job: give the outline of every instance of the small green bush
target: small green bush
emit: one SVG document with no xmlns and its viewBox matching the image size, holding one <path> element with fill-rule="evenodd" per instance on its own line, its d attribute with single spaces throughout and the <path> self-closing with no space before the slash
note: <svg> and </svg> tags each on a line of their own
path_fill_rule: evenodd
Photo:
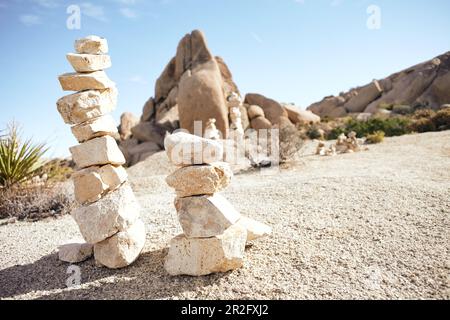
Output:
<svg viewBox="0 0 450 320">
<path fill-rule="evenodd" d="M 13 123 L 8 126 L 6 131 L 7 133 L 0 138 L 0 186 L 8 188 L 16 184 L 26 181 L 34 176 L 39 168 L 44 164 L 42 158 L 47 150 L 45 144 L 34 144 L 30 139 L 22 142 L 19 134 L 17 125 Z"/>
<path fill-rule="evenodd" d="M 381 118 L 372 118 L 367 121 L 360 121 L 353 119 L 348 120 L 343 127 L 338 127 L 332 130 L 328 136 L 328 139 L 336 139 L 341 133 L 347 134 L 352 131 L 356 132 L 358 139 L 374 133 L 378 131 L 383 131 L 386 136 L 398 136 L 410 133 L 411 131 L 410 125 L 411 121 L 406 118 L 396 117 L 383 119 Z"/>
<path fill-rule="evenodd" d="M 377 144 L 383 142 L 385 137 L 385 133 L 382 131 L 377 131 L 372 134 L 367 135 L 366 139 L 367 143 L 373 144 Z"/>
<path fill-rule="evenodd" d="M 308 130 L 306 134 L 307 134 L 308 138 L 313 140 L 314 139 L 322 139 L 323 137 L 321 130 L 315 126 L 311 126 Z"/>
</svg>

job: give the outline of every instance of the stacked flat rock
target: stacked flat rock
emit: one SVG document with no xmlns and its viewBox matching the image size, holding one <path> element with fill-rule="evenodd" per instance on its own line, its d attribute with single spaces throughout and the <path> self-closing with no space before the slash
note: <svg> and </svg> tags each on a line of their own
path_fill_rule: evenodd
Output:
<svg viewBox="0 0 450 320">
<path fill-rule="evenodd" d="M 59 81 L 63 90 L 77 92 L 59 99 L 57 103 L 58 110 L 65 122 L 71 126 L 72 132 L 80 144 L 69 149 L 78 169 L 73 177 L 75 197 L 80 206 L 71 213 L 77 224 L 86 243 L 68 244 L 60 247 L 59 259 L 72 263 L 80 262 L 94 255 L 97 264 L 113 269 L 128 266 L 136 260 L 144 246 L 146 235 L 144 224 L 139 218 L 140 207 L 131 188 L 127 182 L 127 172 L 122 166 L 125 162 L 124 157 L 113 137 L 118 132 L 113 118 L 109 113 L 115 108 L 117 101 L 117 90 L 113 81 L 111 81 L 103 70 L 111 66 L 106 39 L 94 35 L 75 41 L 75 53 L 68 53 L 66 57 L 76 72 L 59 75 Z"/>
<path fill-rule="evenodd" d="M 181 132 L 166 136 L 164 143 L 167 155 L 170 161 L 179 168 L 166 179 L 167 184 L 176 190 L 175 206 L 183 233 L 172 240 L 165 263 L 165 269 L 171 275 L 183 275 L 200 276 L 220 272 L 225 272 L 239 268 L 243 265 L 244 252 L 246 243 L 271 233 L 271 228 L 254 220 L 244 217 L 222 196 L 218 192 L 222 191 L 230 184 L 233 174 L 228 164 L 223 162 L 223 146 L 220 141 L 207 139 Z"/>
</svg>

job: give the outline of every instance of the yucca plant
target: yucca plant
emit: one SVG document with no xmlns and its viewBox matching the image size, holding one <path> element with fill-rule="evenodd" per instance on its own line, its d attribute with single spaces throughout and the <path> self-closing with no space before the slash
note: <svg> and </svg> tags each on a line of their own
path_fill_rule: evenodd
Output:
<svg viewBox="0 0 450 320">
<path fill-rule="evenodd" d="M 47 151 L 48 149 L 44 143 L 38 144 L 34 144 L 30 139 L 23 142 L 21 140 L 18 127 L 16 123 L 12 123 L 7 126 L 6 133 L 0 136 L 0 186 L 7 188 L 24 182 L 32 178 L 43 164 L 43 156 Z"/>
</svg>

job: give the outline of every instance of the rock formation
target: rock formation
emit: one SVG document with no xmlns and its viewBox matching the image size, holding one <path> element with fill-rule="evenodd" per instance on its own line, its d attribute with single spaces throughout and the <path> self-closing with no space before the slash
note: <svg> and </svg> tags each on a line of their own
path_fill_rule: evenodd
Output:
<svg viewBox="0 0 450 320">
<path fill-rule="evenodd" d="M 163 141 L 166 133 L 182 128 L 194 134 L 194 121 L 202 121 L 201 131 L 195 133 L 203 136 L 208 129 L 208 136 L 212 133 L 210 119 L 215 119 L 215 127 L 220 133 L 220 137 L 241 141 L 247 129 L 259 130 L 264 129 L 292 127 L 293 124 L 312 123 L 320 122 L 320 118 L 311 112 L 302 110 L 292 105 L 283 105 L 273 100 L 258 94 L 250 94 L 246 95 L 243 103 L 238 87 L 234 82 L 230 71 L 222 58 L 213 56 L 207 45 L 206 40 L 202 32 L 196 30 L 186 35 L 178 44 L 176 55 L 169 62 L 156 82 L 154 96 L 145 103 L 139 123 L 135 123 L 135 118 L 129 114 L 123 115 L 119 129 L 121 140 L 119 146 L 126 158 L 128 166 L 134 165 L 156 152 L 163 149 Z"/>
<path fill-rule="evenodd" d="M 204 33 L 195 29 L 193 32 L 184 36 L 178 45 L 175 57 L 172 58 L 156 82 L 154 96 L 145 103 L 140 121 L 131 131 L 131 138 L 127 137 L 119 144 L 127 159 L 128 164 L 132 165 L 142 160 L 145 156 L 163 148 L 163 142 L 166 132 L 172 133 L 176 129 L 183 128 L 194 134 L 194 121 L 201 121 L 203 134 L 209 119 L 215 118 L 217 128 L 224 138 L 229 128 L 229 115 L 226 98 L 234 92 L 240 93 L 237 87 L 233 81 L 231 73 L 222 58 L 213 56 L 207 45 Z M 139 146 L 146 143 L 146 146 Z"/>
<path fill-rule="evenodd" d="M 184 233 L 172 239 L 165 263 L 165 269 L 171 275 L 183 275 L 200 276 L 220 272 L 225 272 L 242 267 L 246 242 L 253 240 L 271 233 L 271 228 L 251 219 L 242 217 L 228 201 L 218 193 L 226 188 L 230 183 L 233 174 L 228 164 L 223 162 L 223 147 L 221 142 L 207 139 L 181 132 L 166 136 L 165 147 L 168 158 L 175 165 L 181 167 L 165 179 L 167 184 L 176 190 L 175 205 L 180 223 Z"/>
<path fill-rule="evenodd" d="M 446 53 L 431 60 L 417 65 L 392 75 L 382 80 L 375 80 L 367 85 L 353 89 L 348 92 L 342 93 L 338 97 L 332 96 L 326 97 L 322 101 L 315 103 L 308 107 L 308 110 L 322 117 L 338 118 L 346 116 L 350 114 L 367 113 L 372 114 L 377 113 L 381 107 L 400 105 L 419 106 L 424 106 L 436 109 L 449 102 L 450 102 L 450 52 Z"/>
<path fill-rule="evenodd" d="M 94 35 L 75 41 L 75 53 L 69 53 L 66 58 L 77 72 L 58 76 L 63 90 L 79 91 L 58 100 L 57 107 L 64 121 L 72 127 L 72 132 L 80 144 L 69 149 L 78 169 L 73 178 L 75 197 L 80 206 L 71 213 L 75 220 L 86 243 L 68 244 L 60 247 L 59 256 L 61 260 L 72 263 L 80 262 L 88 258 L 93 254 L 97 264 L 112 268 L 121 268 L 129 265 L 136 260 L 144 246 L 146 234 L 144 225 L 139 218 L 140 207 L 127 181 L 127 174 L 123 166 L 125 159 L 114 138 L 118 133 L 113 118 L 107 114 L 115 108 L 117 97 L 117 90 L 114 84 L 102 70 L 111 66 L 106 39 Z"/>
</svg>

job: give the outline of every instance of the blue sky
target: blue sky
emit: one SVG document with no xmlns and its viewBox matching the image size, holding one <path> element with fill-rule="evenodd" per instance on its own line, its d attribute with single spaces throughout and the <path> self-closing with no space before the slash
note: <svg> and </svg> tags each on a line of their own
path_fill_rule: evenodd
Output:
<svg viewBox="0 0 450 320">
<path fill-rule="evenodd" d="M 56 109 L 55 103 L 59 97 L 70 93 L 61 91 L 57 78 L 59 74 L 72 70 L 64 55 L 72 51 L 74 39 L 93 34 L 108 38 L 113 67 L 106 72 L 117 83 L 120 94 L 118 107 L 113 116 L 118 120 L 122 112 L 130 111 L 140 116 L 143 104 L 154 92 L 154 82 L 175 52 L 177 44 L 183 35 L 194 29 L 204 30 L 213 53 L 222 56 L 229 66 L 242 93 L 257 92 L 283 102 L 293 102 L 304 108 L 328 95 L 338 93 L 429 59 L 450 50 L 449 34 L 450 30 L 450 1 L 446 0 L 378 0 L 137 0 L 73 1 L 53 0 L 0 0 L 0 37 L 2 52 L 0 56 L 1 77 L 0 82 L 0 128 L 13 119 L 22 124 L 24 136 L 33 138 L 37 141 L 47 141 L 51 147 L 50 156 L 67 156 L 69 146 L 76 144 L 68 126 L 64 124 Z M 72 4 L 79 5 L 82 13 L 80 30 L 70 30 L 66 28 L 67 7 Z M 373 30 L 366 26 L 371 14 L 366 11 L 370 5 L 376 5 L 381 11 L 380 28 Z"/>
</svg>

